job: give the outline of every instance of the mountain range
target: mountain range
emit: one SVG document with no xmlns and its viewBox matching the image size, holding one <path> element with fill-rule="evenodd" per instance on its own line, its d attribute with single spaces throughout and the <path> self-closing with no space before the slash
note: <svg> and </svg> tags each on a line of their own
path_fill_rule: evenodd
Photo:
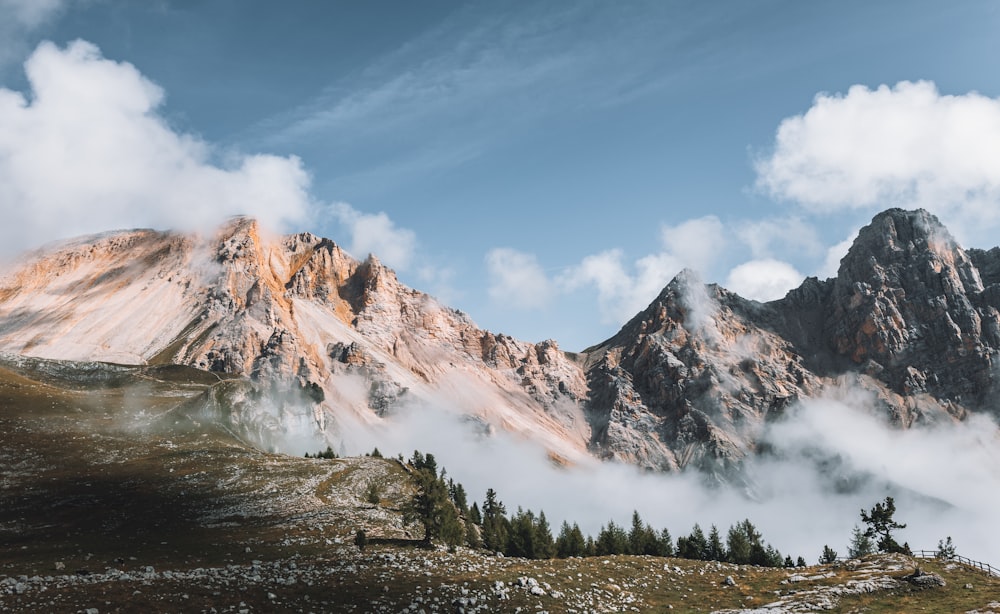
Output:
<svg viewBox="0 0 1000 614">
<path fill-rule="evenodd" d="M 0 352 L 62 361 L 95 361 L 136 365 L 186 365 L 221 377 L 227 386 L 207 391 L 200 401 L 213 407 L 219 420 L 258 446 L 282 448 L 293 433 L 307 432 L 336 443 L 360 428 L 376 429 L 402 413 L 443 409 L 485 434 L 501 431 L 542 444 L 556 462 L 569 463 L 593 455 L 666 472 L 694 468 L 719 476 L 730 475 L 759 450 L 762 429 L 801 399 L 862 389 L 886 418 L 899 427 L 962 419 L 972 412 L 997 412 L 991 401 L 999 378 L 994 363 L 1000 344 L 1000 249 L 964 249 L 929 212 L 893 209 L 880 213 L 860 231 L 833 279 L 809 278 L 781 299 L 765 303 L 745 299 L 684 270 L 614 336 L 578 353 L 562 352 L 554 341 L 531 343 L 478 328 L 469 317 L 404 284 L 374 256 L 357 261 L 333 242 L 310 234 L 270 235 L 252 219 L 235 217 L 210 237 L 148 230 L 117 231 L 60 242 L 24 255 L 0 277 Z"/>
</svg>

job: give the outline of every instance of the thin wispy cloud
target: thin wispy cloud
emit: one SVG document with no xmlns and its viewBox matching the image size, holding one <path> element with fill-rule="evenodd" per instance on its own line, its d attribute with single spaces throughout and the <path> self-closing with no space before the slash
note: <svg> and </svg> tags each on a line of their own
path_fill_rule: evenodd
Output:
<svg viewBox="0 0 1000 614">
<path fill-rule="evenodd" d="M 351 74 L 339 75 L 315 98 L 253 127 L 244 138 L 267 146 L 294 147 L 324 142 L 351 149 L 342 155 L 343 166 L 332 170 L 346 180 L 375 175 L 384 181 L 413 166 L 407 160 L 415 157 L 422 172 L 459 165 L 505 143 L 540 122 L 558 120 L 578 112 L 624 104 L 670 86 L 673 76 L 692 72 L 707 52 L 703 49 L 687 50 L 687 33 L 669 24 L 680 17 L 667 10 L 643 11 L 613 11 L 598 3 L 583 3 L 568 7 L 529 5 L 498 12 L 485 5 L 469 5 L 427 31 Z M 696 31 L 709 23 L 690 23 Z"/>
</svg>

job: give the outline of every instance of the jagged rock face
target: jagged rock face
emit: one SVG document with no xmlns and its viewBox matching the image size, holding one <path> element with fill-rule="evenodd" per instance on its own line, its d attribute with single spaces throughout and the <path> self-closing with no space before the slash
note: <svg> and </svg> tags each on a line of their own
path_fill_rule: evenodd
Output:
<svg viewBox="0 0 1000 614">
<path fill-rule="evenodd" d="M 74 241 L 31 255 L 0 282 L 0 350 L 40 357 L 73 360 L 100 360 L 133 364 L 178 363 L 212 371 L 242 375 L 265 384 L 292 401 L 306 400 L 318 428 L 332 433 L 346 423 L 375 424 L 403 406 L 429 404 L 472 417 L 489 426 L 538 440 L 560 458 L 572 459 L 586 453 L 590 430 L 579 406 L 587 391 L 583 372 L 551 342 L 531 344 L 478 329 L 467 316 L 399 283 L 394 273 L 372 257 L 360 263 L 329 241 L 307 233 L 281 237 L 263 237 L 255 221 L 239 218 L 209 240 L 144 230 L 115 233 Z"/>
<path fill-rule="evenodd" d="M 588 350 L 589 411 L 594 425 L 592 446 L 604 455 L 651 467 L 669 469 L 693 465 L 722 476 L 730 474 L 743 458 L 754 451 L 756 435 L 765 423 L 795 400 L 820 393 L 824 388 L 848 386 L 870 391 L 874 404 L 901 427 L 917 422 L 958 419 L 970 411 L 997 411 L 990 401 L 996 383 L 995 357 L 1000 346 L 1000 250 L 963 250 L 934 216 L 924 212 L 893 209 L 877 215 L 859 234 L 834 279 L 821 281 L 811 277 L 782 299 L 765 304 L 748 301 L 715 286 L 704 287 L 686 272 L 674 280 L 646 310 L 631 321 L 611 340 Z"/>
<path fill-rule="evenodd" d="M 594 446 L 606 456 L 653 468 L 672 470 L 691 465 L 718 475 L 730 474 L 751 450 L 753 441 L 766 415 L 780 411 L 798 397 L 818 392 L 821 382 L 802 365 L 802 361 L 788 342 L 772 332 L 753 324 L 756 306 L 717 286 L 705 287 L 687 271 L 673 280 L 652 305 L 631 321 L 611 340 L 588 351 L 594 361 L 587 374 L 591 389 L 590 411 L 595 423 Z"/>
<path fill-rule="evenodd" d="M 833 280 L 808 279 L 780 300 L 760 305 L 683 272 L 615 336 L 579 355 L 566 355 L 553 342 L 529 343 L 479 329 L 467 316 L 407 287 L 373 257 L 359 263 L 330 241 L 307 233 L 267 238 L 251 219 L 235 219 L 211 239 L 140 230 L 84 238 L 32 254 L 0 280 L 0 351 L 48 358 L 146 364 L 174 363 L 243 376 L 258 388 L 243 393 L 228 421 L 249 433 L 310 424 L 329 433 L 349 423 L 378 424 L 406 406 L 432 405 L 473 419 L 487 428 L 513 432 L 539 441 L 557 457 L 572 460 L 587 452 L 667 472 L 694 466 L 726 480 L 754 451 L 762 427 L 799 399 L 844 386 L 869 390 L 875 404 L 902 428 L 921 421 L 962 419 L 968 411 L 995 411 L 995 359 L 1000 343 L 1000 249 L 964 251 L 930 213 L 895 209 L 879 214 L 859 235 Z M 271 414 L 253 406 L 262 387 L 310 408 L 305 415 L 281 407 Z"/>
<path fill-rule="evenodd" d="M 979 270 L 967 254 L 933 216 L 923 211 L 909 212 L 894 210 L 878 217 L 862 231 L 848 255 L 843 260 L 832 290 L 832 304 L 827 317 L 828 338 L 837 354 L 875 374 L 895 392 L 906 395 L 929 392 L 940 398 L 982 404 L 985 394 L 991 391 L 992 357 L 1000 345 L 998 311 L 983 295 L 984 287 Z"/>
</svg>

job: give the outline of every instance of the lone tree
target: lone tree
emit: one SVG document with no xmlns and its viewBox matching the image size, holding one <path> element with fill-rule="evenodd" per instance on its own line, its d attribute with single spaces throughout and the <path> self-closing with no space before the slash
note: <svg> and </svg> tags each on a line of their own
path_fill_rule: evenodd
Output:
<svg viewBox="0 0 1000 614">
<path fill-rule="evenodd" d="M 877 538 L 876 545 L 879 551 L 890 553 L 905 553 L 907 549 L 896 542 L 892 535 L 893 531 L 906 528 L 907 525 L 896 522 L 893 517 L 896 511 L 894 500 L 891 496 L 887 496 L 883 502 L 878 503 L 868 512 L 861 510 L 861 519 L 868 527 L 863 534 L 870 538 Z"/>
<path fill-rule="evenodd" d="M 415 451 L 413 464 L 417 491 L 403 507 L 404 521 L 409 522 L 419 521 L 424 527 L 423 541 L 429 545 L 433 539 L 439 538 L 452 549 L 460 544 L 465 535 L 465 531 L 456 508 L 451 499 L 446 483 L 437 475 L 436 464 L 431 453 L 424 457 Z"/>
</svg>

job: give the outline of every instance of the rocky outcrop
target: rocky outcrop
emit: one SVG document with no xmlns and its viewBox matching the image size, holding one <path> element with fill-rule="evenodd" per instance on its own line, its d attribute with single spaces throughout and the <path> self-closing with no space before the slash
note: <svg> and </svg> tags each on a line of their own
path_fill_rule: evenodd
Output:
<svg viewBox="0 0 1000 614">
<path fill-rule="evenodd" d="M 764 418 L 780 412 L 797 398 L 819 392 L 822 382 L 803 365 L 803 360 L 789 341 L 755 322 L 764 318 L 764 309 L 717 286 L 704 286 L 693 273 L 686 271 L 673 280 L 647 309 L 634 318 L 612 339 L 587 351 L 591 364 L 587 372 L 591 391 L 589 410 L 595 424 L 593 445 L 602 455 L 657 469 L 673 470 L 691 465 L 718 475 L 730 473 L 753 448 L 753 442 Z"/>
<path fill-rule="evenodd" d="M 756 436 L 768 419 L 778 415 L 793 401 L 836 385 L 867 389 L 876 405 L 901 427 L 924 421 L 960 419 L 969 411 L 997 411 L 990 401 L 996 389 L 995 357 L 1000 346 L 1000 250 L 963 250 L 931 213 L 894 209 L 879 214 L 860 233 L 842 262 L 837 277 L 823 281 L 811 278 L 779 300 L 764 304 L 745 300 L 717 286 L 704 286 L 688 272 L 678 277 L 650 305 L 609 341 L 588 350 L 589 411 L 595 425 L 592 446 L 606 456 L 665 470 L 691 465 L 724 476 L 755 450 Z"/>
</svg>

